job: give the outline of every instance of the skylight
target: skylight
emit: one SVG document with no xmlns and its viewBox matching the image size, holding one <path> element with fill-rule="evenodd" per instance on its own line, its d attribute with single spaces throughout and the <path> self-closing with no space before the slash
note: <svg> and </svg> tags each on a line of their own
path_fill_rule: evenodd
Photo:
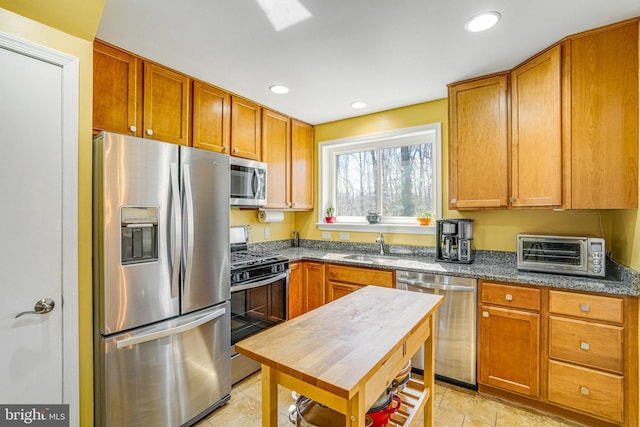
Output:
<svg viewBox="0 0 640 427">
<path fill-rule="evenodd" d="M 286 28 L 311 17 L 313 15 L 297 0 L 257 0 L 258 4 L 264 12 L 272 25 L 276 31 L 280 31 Z"/>
</svg>

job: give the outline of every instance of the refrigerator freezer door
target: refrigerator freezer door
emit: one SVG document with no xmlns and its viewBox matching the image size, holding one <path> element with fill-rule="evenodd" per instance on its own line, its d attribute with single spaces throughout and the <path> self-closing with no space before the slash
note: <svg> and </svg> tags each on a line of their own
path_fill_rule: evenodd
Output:
<svg viewBox="0 0 640 427">
<path fill-rule="evenodd" d="M 102 386 L 99 391 L 100 417 L 96 425 L 101 427 L 154 426 L 179 426 L 200 416 L 225 402 L 231 390 L 230 367 L 230 308 L 227 302 L 214 307 L 131 332 L 110 337 L 102 341 L 104 359 L 102 363 L 101 382 Z"/>
<path fill-rule="evenodd" d="M 100 309 L 99 324 L 100 331 L 106 335 L 152 323 L 179 315 L 178 274 L 179 265 L 176 261 L 174 243 L 178 240 L 181 229 L 176 224 L 182 211 L 172 202 L 178 195 L 178 146 L 134 137 L 107 133 L 102 133 L 95 139 L 94 154 L 94 259 L 100 264 L 93 267 Z M 138 241 L 138 251 L 134 247 L 131 259 L 123 260 L 122 255 L 128 253 L 124 245 Z M 138 240 L 130 238 L 130 227 L 139 234 Z M 151 256 L 136 258 L 136 251 Z M 145 218 L 144 212 L 151 212 L 149 218 Z M 172 169 L 175 177 L 172 185 Z"/>
<path fill-rule="evenodd" d="M 202 150 L 185 147 L 181 147 L 180 155 L 181 163 L 183 234 L 183 280 L 181 310 L 183 314 L 219 303 L 230 299 L 229 208 L 229 156 Z"/>
</svg>

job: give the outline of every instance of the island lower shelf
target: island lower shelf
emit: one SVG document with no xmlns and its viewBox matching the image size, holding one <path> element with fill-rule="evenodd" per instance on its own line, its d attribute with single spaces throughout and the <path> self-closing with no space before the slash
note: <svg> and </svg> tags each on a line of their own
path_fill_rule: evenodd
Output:
<svg viewBox="0 0 640 427">
<path fill-rule="evenodd" d="M 400 396 L 402 403 L 399 411 L 392 415 L 390 420 L 389 427 L 395 426 L 410 427 L 415 424 L 415 422 L 424 408 L 425 404 L 429 399 L 432 391 L 424 385 L 424 381 L 417 379 L 411 379 L 407 384 L 403 390 L 397 393 Z"/>
</svg>

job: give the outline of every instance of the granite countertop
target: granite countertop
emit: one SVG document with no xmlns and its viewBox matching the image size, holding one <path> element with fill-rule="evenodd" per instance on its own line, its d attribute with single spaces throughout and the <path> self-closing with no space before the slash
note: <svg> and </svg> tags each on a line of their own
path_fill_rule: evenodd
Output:
<svg viewBox="0 0 640 427">
<path fill-rule="evenodd" d="M 301 260 L 308 260 L 393 270 L 407 270 L 412 271 L 514 283 L 527 284 L 565 289 L 620 295 L 640 296 L 640 275 L 636 272 L 610 261 L 607 265 L 607 276 L 603 279 L 564 275 L 521 271 L 517 270 L 515 253 L 505 252 L 478 251 L 472 264 L 460 264 L 435 261 L 434 254 L 413 255 L 395 254 L 383 257 L 367 251 L 333 249 L 313 247 L 300 247 L 296 248 L 280 248 L 276 251 L 292 261 Z M 349 259 L 346 256 L 367 255 L 374 258 L 373 260 Z"/>
</svg>

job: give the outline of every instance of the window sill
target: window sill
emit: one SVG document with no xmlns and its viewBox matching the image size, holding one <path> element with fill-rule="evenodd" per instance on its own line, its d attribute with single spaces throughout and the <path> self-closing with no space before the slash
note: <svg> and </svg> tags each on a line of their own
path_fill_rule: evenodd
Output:
<svg viewBox="0 0 640 427">
<path fill-rule="evenodd" d="M 436 225 L 424 226 L 409 224 L 391 224 L 387 223 L 375 224 L 351 223 L 323 223 L 325 222 L 316 224 L 319 230 L 324 231 L 341 231 L 364 232 L 372 232 L 379 233 L 383 232 L 390 233 L 414 234 L 421 235 L 435 235 Z"/>
</svg>

